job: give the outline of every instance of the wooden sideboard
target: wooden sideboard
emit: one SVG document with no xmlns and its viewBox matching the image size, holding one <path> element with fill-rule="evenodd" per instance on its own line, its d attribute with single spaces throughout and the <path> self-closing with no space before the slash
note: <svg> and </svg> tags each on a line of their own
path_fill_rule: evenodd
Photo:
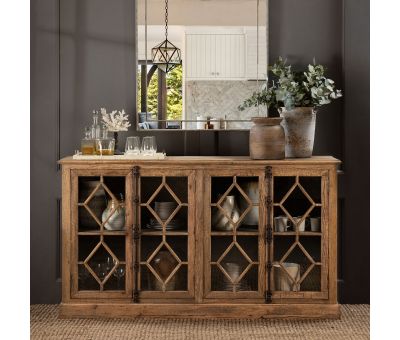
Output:
<svg viewBox="0 0 400 340">
<path fill-rule="evenodd" d="M 340 161 L 328 155 L 304 159 L 291 159 L 271 161 L 255 161 L 245 157 L 168 157 L 163 160 L 89 160 L 73 160 L 71 156 L 60 160 L 62 167 L 62 289 L 61 317 L 137 317 L 141 316 L 215 318 L 339 318 L 341 309 L 337 301 L 337 168 Z M 118 230 L 110 230 L 110 225 L 122 217 L 124 221 Z M 104 217 L 104 209 L 111 200 L 115 203 Z"/>
</svg>

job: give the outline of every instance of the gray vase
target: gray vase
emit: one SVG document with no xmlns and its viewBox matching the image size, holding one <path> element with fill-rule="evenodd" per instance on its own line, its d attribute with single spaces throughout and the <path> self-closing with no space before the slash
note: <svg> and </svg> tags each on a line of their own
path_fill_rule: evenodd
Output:
<svg viewBox="0 0 400 340">
<path fill-rule="evenodd" d="M 286 144 L 285 147 L 285 155 L 289 158 L 306 158 L 312 156 L 314 142 L 316 119 L 316 110 L 311 107 L 297 107 L 291 110 L 287 110 L 284 108 L 280 108 L 280 114 L 283 119 L 282 123 L 281 123 L 285 131 Z"/>
</svg>

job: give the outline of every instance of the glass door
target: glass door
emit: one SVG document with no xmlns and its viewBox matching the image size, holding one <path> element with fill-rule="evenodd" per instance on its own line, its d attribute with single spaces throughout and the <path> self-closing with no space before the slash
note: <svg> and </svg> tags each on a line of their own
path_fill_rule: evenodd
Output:
<svg viewBox="0 0 400 340">
<path fill-rule="evenodd" d="M 139 258 L 139 268 L 137 284 L 141 302 L 146 299 L 194 298 L 194 225 L 195 221 L 194 208 L 195 193 L 194 188 L 194 172 L 181 170 L 167 172 L 163 170 L 142 170 L 139 181 L 140 201 L 139 217 L 140 223 L 140 241 L 138 254 Z"/>
<path fill-rule="evenodd" d="M 263 299 L 265 291 L 265 255 L 266 251 L 264 237 L 265 230 L 264 187 L 264 175 L 262 171 L 249 172 L 233 171 L 216 171 L 206 175 L 205 180 L 206 198 L 205 215 L 205 248 L 204 252 L 205 282 L 205 298 L 250 299 Z"/>
<path fill-rule="evenodd" d="M 328 247 L 328 198 L 327 193 L 328 173 L 323 171 L 299 170 L 295 171 L 291 170 L 291 174 L 283 170 L 273 169 L 273 212 L 272 216 L 273 238 L 271 251 L 272 255 L 272 299 L 308 298 L 313 299 L 328 299 L 327 279 L 328 257 L 327 251 Z"/>
<path fill-rule="evenodd" d="M 132 180 L 130 171 L 96 171 L 80 170 L 72 172 L 72 228 L 73 232 L 72 243 L 72 254 L 71 268 L 72 278 L 71 293 L 73 298 L 126 298 L 132 295 L 132 281 L 131 260 L 132 256 L 131 237 L 131 196 Z"/>
</svg>

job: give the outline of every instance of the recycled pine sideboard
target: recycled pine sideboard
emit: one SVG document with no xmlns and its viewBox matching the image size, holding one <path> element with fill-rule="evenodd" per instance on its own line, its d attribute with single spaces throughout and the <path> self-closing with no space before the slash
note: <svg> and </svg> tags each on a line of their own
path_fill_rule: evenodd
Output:
<svg viewBox="0 0 400 340">
<path fill-rule="evenodd" d="M 268 161 L 256 161 L 246 157 L 168 157 L 163 160 L 108 160 L 105 156 L 98 160 L 75 160 L 70 157 L 60 160 L 62 167 L 62 292 L 61 317 L 137 317 L 142 316 L 212 318 L 339 318 L 340 306 L 337 301 L 337 168 L 341 161 L 329 156 Z M 109 218 L 123 210 L 124 226 L 118 230 L 109 230 L 104 219 L 104 209 L 109 201 L 117 202 L 110 211 Z M 172 207 L 166 216 L 160 217 L 163 205 Z"/>
</svg>

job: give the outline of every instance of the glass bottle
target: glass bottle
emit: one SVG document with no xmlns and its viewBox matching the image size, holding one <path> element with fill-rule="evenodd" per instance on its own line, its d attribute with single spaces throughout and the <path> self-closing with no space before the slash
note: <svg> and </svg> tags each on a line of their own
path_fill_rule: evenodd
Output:
<svg viewBox="0 0 400 340">
<path fill-rule="evenodd" d="M 82 155 L 91 155 L 95 154 L 95 143 L 93 138 L 92 137 L 91 129 L 88 127 L 86 127 L 85 130 L 85 137 L 82 139 L 81 144 L 81 149 Z"/>
<path fill-rule="evenodd" d="M 99 122 L 99 115 L 98 111 L 93 111 L 93 123 L 91 129 L 91 135 L 92 139 L 97 139 L 102 137 L 101 134 L 101 126 Z"/>
</svg>

